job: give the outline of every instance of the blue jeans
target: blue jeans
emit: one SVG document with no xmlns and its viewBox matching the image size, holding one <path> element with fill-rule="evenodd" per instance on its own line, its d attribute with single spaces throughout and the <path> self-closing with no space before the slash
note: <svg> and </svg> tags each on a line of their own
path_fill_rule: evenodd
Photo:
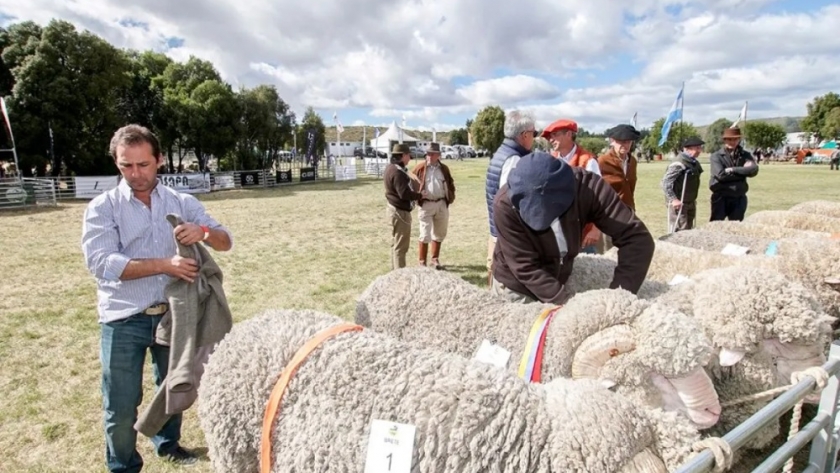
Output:
<svg viewBox="0 0 840 473">
<path fill-rule="evenodd" d="M 134 315 L 126 319 L 101 324 L 101 337 L 100 358 L 102 365 L 102 388 L 106 445 L 106 463 L 111 473 L 134 473 L 142 471 L 143 460 L 136 448 L 137 431 L 133 428 L 137 418 L 137 410 L 142 400 L 142 380 L 147 348 L 151 352 L 156 386 L 160 386 L 168 371 L 169 348 L 154 343 L 155 331 L 163 316 Z M 180 438 L 181 414 L 171 417 L 156 436 L 151 439 L 158 454 L 164 454 L 177 446 Z"/>
</svg>

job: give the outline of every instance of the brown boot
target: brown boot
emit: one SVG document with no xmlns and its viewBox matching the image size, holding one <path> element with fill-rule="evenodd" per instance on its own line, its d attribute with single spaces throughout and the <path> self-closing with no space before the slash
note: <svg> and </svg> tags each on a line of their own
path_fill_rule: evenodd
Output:
<svg viewBox="0 0 840 473">
<path fill-rule="evenodd" d="M 435 241 L 433 240 L 431 243 L 432 256 L 431 263 L 432 267 L 439 270 L 443 270 L 446 268 L 439 263 L 439 258 L 441 242 Z"/>
<path fill-rule="evenodd" d="M 422 242 L 422 240 L 419 244 L 418 252 L 419 266 L 427 266 L 428 243 Z"/>
</svg>

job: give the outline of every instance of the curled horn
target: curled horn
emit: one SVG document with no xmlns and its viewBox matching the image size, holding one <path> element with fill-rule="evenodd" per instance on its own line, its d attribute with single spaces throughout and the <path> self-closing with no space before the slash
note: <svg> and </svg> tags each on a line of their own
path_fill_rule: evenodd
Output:
<svg viewBox="0 0 840 473">
<path fill-rule="evenodd" d="M 600 369 L 611 358 L 635 349 L 635 341 L 632 327 L 625 324 L 620 324 L 609 327 L 588 337 L 581 344 L 575 352 L 572 364 L 572 379 L 589 378 L 599 379 Z"/>
</svg>

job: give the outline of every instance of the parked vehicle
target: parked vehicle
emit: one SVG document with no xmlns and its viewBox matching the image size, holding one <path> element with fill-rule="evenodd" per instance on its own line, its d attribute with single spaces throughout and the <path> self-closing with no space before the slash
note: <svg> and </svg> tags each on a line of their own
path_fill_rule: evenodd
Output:
<svg viewBox="0 0 840 473">
<path fill-rule="evenodd" d="M 363 155 L 361 146 L 354 149 L 353 155 L 356 157 L 365 157 L 372 158 L 376 157 L 381 158 L 388 158 L 387 154 L 381 151 L 375 151 L 373 147 L 366 147 Z"/>
</svg>

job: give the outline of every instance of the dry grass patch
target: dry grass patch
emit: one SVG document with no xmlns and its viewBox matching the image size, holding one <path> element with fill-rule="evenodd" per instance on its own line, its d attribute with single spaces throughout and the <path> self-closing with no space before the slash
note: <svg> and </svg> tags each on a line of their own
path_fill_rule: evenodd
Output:
<svg viewBox="0 0 840 473">
<path fill-rule="evenodd" d="M 6 242 L 0 260 L 4 280 L 0 308 L 0 390 L 3 394 L 0 413 L 0 470 L 41 472 L 104 471 L 98 350 L 99 332 L 95 310 L 95 284 L 83 264 L 80 248 L 81 220 L 86 203 L 64 203 L 57 209 L 33 213 L 21 212 L 0 214 L 0 241 Z M 237 320 L 243 320 L 269 307 L 315 308 L 350 318 L 356 297 L 374 277 L 389 271 L 389 229 L 385 218 L 383 186 L 380 180 L 364 180 L 347 183 L 321 183 L 268 190 L 226 192 L 201 197 L 210 213 L 234 232 L 235 246 L 232 252 L 215 255 L 225 274 L 226 292 Z M 467 280 L 484 286 L 487 230 L 484 184 L 487 159 L 450 162 L 459 192 L 452 209 L 449 236 L 442 249 L 442 262 Z M 839 174 L 817 166 L 767 165 L 752 182 L 749 212 L 767 209 L 785 209 L 803 200 L 840 198 Z M 664 200 L 658 186 L 666 164 L 659 162 L 639 165 L 638 212 L 656 236 L 665 231 Z M 193 409 L 185 417 L 183 442 L 188 448 L 205 445 Z M 141 436 L 138 442 L 149 472 L 176 471 L 155 459 L 148 440 Z M 709 219 L 708 190 L 700 195 L 699 221 Z M 152 398 L 151 369 L 146 369 L 146 402 Z M 193 472 L 210 472 L 207 458 Z M 412 245 L 408 259 L 410 265 L 416 261 L 416 245 Z M 413 213 L 413 233 L 417 235 L 417 212 Z M 708 183 L 708 165 L 702 179 Z"/>
</svg>

